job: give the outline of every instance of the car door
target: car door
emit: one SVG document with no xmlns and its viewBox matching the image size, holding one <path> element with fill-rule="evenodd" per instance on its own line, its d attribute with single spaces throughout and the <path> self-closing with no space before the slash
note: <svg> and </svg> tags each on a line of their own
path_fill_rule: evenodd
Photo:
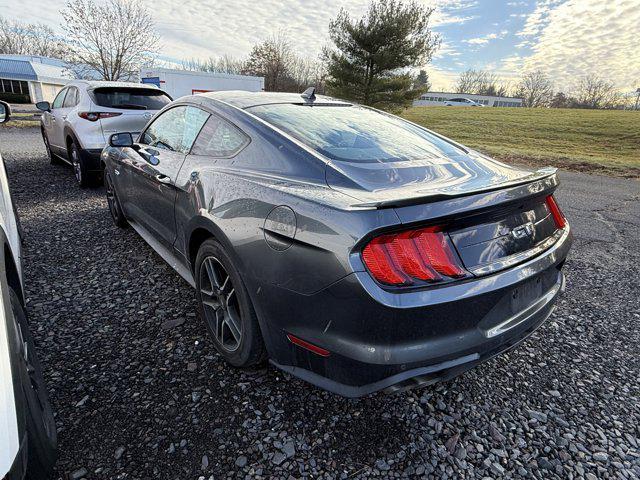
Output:
<svg viewBox="0 0 640 480">
<path fill-rule="evenodd" d="M 60 109 L 62 108 L 68 88 L 63 88 L 58 94 L 51 105 L 50 111 L 44 112 L 43 115 L 43 124 L 50 146 L 59 151 L 61 147 L 60 141 L 61 137 L 58 133 L 57 127 L 58 121 L 56 117 Z"/>
<path fill-rule="evenodd" d="M 70 112 L 76 106 L 79 94 L 78 89 L 75 87 L 71 86 L 66 88 L 66 92 L 62 104 L 52 110 L 54 127 L 53 126 L 55 145 L 66 152 L 65 126 L 69 124 L 67 119 Z"/>
<path fill-rule="evenodd" d="M 209 116 L 208 112 L 196 107 L 187 105 L 178 105 L 161 113 L 144 131 L 136 147 L 138 157 L 131 159 L 128 169 L 128 179 L 125 179 L 128 201 L 126 209 L 129 216 L 158 240 L 168 246 L 173 245 L 176 235 L 174 206 L 176 197 L 176 189 L 175 182 L 186 155 L 190 150 L 196 137 Z"/>
</svg>

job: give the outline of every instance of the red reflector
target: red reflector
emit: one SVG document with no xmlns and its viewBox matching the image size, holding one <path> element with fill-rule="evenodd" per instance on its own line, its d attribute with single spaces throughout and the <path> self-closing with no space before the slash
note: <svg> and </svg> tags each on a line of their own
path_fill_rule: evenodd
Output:
<svg viewBox="0 0 640 480">
<path fill-rule="evenodd" d="M 558 229 L 563 229 L 566 225 L 566 218 L 563 214 L 553 196 L 551 195 L 546 198 L 546 202 L 553 217 L 556 225 Z"/>
<path fill-rule="evenodd" d="M 468 275 L 454 252 L 447 235 L 438 227 L 429 227 L 416 230 L 380 236 L 370 241 L 363 250 L 362 255 L 365 264 L 374 278 L 382 283 L 392 285 L 408 285 L 415 284 L 414 280 L 433 282 L 445 281 L 451 278 L 463 277 Z"/>
<path fill-rule="evenodd" d="M 294 344 L 323 357 L 326 357 L 330 355 L 329 351 L 305 341 L 291 334 L 287 334 L 287 339 Z"/>
</svg>

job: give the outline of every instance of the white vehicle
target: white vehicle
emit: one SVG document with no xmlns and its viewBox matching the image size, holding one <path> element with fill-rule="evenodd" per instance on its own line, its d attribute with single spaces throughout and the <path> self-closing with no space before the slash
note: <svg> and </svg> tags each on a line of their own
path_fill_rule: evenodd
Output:
<svg viewBox="0 0 640 480">
<path fill-rule="evenodd" d="M 77 80 L 67 85 L 58 94 L 52 104 L 46 101 L 37 103 L 36 107 L 44 112 L 41 118 L 41 129 L 46 149 L 52 163 L 56 164 L 65 161 L 73 166 L 77 182 L 82 187 L 98 184 L 102 177 L 100 154 L 111 134 L 121 132 L 139 132 L 155 114 L 172 100 L 165 92 L 154 86 L 135 83 Z"/>
<path fill-rule="evenodd" d="M 474 101 L 467 98 L 453 98 L 445 101 L 444 105 L 447 106 L 472 107 L 484 107 L 484 105 Z"/>
<path fill-rule="evenodd" d="M 22 280 L 20 224 L 11 198 L 4 163 L 0 156 L 0 241 L 3 245 L 0 249 L 0 480 L 44 479 L 48 477 L 55 463 L 57 442 L 55 422 L 48 398 L 40 364 L 36 355 L 24 307 Z M 6 122 L 10 116 L 9 105 L 0 101 L 0 123 Z"/>
</svg>

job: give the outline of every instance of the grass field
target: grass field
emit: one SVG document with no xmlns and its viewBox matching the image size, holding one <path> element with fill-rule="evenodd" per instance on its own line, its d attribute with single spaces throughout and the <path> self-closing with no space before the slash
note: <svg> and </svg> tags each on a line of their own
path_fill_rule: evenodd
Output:
<svg viewBox="0 0 640 480">
<path fill-rule="evenodd" d="M 540 166 L 549 165 L 576 170 L 611 174 L 628 177 L 640 178 L 640 112 L 566 109 L 483 108 L 427 107 L 415 107 L 405 111 L 402 116 L 466 145 L 505 161 Z"/>
<path fill-rule="evenodd" d="M 8 123 L 1 125 L 4 128 L 15 128 L 36 127 L 40 125 L 39 117 L 34 116 L 32 113 L 12 113 L 11 117 Z"/>
</svg>

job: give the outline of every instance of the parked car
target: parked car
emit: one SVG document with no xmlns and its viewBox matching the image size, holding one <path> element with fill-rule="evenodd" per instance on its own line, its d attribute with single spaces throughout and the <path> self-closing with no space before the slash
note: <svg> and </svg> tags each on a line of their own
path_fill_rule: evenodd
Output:
<svg viewBox="0 0 640 480">
<path fill-rule="evenodd" d="M 4 163 L 0 155 L 0 239 L 3 247 L 0 251 L 0 478 L 8 480 L 24 479 L 44 479 L 48 477 L 56 461 L 56 431 L 54 418 L 48 398 L 40 364 L 37 357 L 26 314 L 22 281 L 20 226 L 11 197 Z M 0 101 L 0 123 L 8 122 L 10 115 L 9 105 Z"/>
<path fill-rule="evenodd" d="M 444 105 L 447 106 L 473 107 L 484 107 L 484 105 L 478 102 L 465 98 L 451 98 L 453 99 L 446 100 Z"/>
<path fill-rule="evenodd" d="M 37 108 L 43 111 L 41 119 L 41 131 L 48 155 L 52 163 L 67 162 L 73 166 L 76 179 L 81 187 L 96 185 L 101 182 L 100 154 L 111 134 L 122 131 L 139 132 L 154 115 L 171 101 L 170 97 L 156 86 L 134 83 L 78 80 L 70 83 L 58 93 L 52 104 L 45 101 L 36 104 Z"/>
<path fill-rule="evenodd" d="M 220 92 L 181 98 L 163 109 L 135 140 L 129 132 L 113 135 L 102 154 L 109 208 L 116 226 L 130 225 L 195 288 L 199 309 L 219 353 L 233 366 L 250 366 L 268 358 L 275 366 L 320 387 L 353 398 L 383 389 L 396 390 L 448 379 L 518 344 L 547 319 L 564 284 L 562 267 L 571 243 L 570 228 L 552 195 L 559 183 L 554 168 L 531 171 L 505 165 L 401 118 L 308 91 L 304 94 Z"/>
</svg>

